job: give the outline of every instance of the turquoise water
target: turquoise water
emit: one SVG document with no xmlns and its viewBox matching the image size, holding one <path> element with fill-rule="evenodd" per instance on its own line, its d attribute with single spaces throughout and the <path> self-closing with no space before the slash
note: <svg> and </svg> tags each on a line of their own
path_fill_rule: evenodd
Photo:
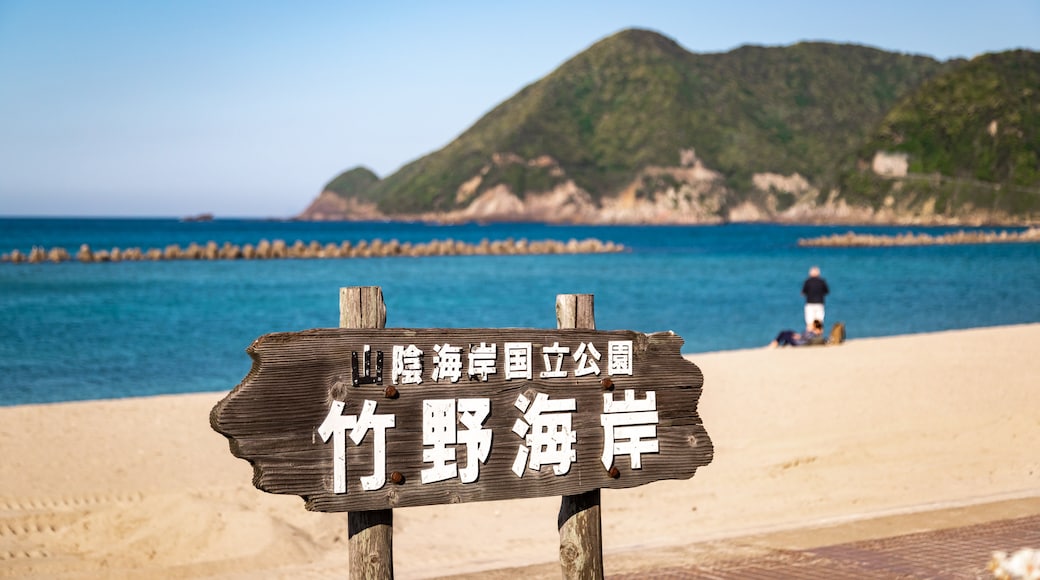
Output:
<svg viewBox="0 0 1040 580">
<path fill-rule="evenodd" d="M 250 369 L 246 346 L 267 332 L 338 326 L 338 291 L 341 286 L 381 285 L 388 308 L 388 327 L 555 327 L 555 296 L 560 293 L 594 293 L 598 328 L 646 331 L 673 330 L 685 339 L 684 352 L 695 353 L 763 346 L 782 328 L 799 328 L 802 324 L 800 287 L 809 266 L 818 263 L 832 290 L 827 306 L 827 322 L 845 321 L 850 339 L 1040 321 L 1040 244 L 896 248 L 799 248 L 797 239 L 848 231 L 848 227 L 749 225 L 678 227 L 585 227 L 514 224 L 443 226 L 373 223 L 354 224 L 223 220 L 201 223 L 158 220 L 0 219 L 0 252 L 64 245 L 73 254 L 83 242 L 95 249 L 230 241 L 239 244 L 278 239 L 329 242 L 381 239 L 417 242 L 448 238 L 465 240 L 601 238 L 625 244 L 630 251 L 612 255 L 391 258 L 328 260 L 131 262 L 96 264 L 0 264 L 0 405 L 231 390 Z M 858 227 L 854 231 L 898 234 L 908 228 Z M 936 234 L 952 228 L 913 229 Z"/>
</svg>

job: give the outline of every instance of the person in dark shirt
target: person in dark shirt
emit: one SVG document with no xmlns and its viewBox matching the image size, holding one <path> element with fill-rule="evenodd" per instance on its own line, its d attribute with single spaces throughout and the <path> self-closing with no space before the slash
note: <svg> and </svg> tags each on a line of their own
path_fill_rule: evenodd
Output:
<svg viewBox="0 0 1040 580">
<path fill-rule="evenodd" d="M 825 297 L 830 291 L 826 282 L 820 275 L 820 269 L 816 266 L 812 266 L 809 271 L 809 276 L 803 283 L 802 293 L 806 299 L 806 303 L 804 309 L 804 317 L 807 328 L 811 326 L 814 320 L 823 323 L 825 315 L 824 303 Z"/>
<path fill-rule="evenodd" d="M 776 337 L 768 346 L 774 348 L 783 346 L 823 345 L 827 342 L 823 337 L 823 329 L 822 322 L 818 320 L 814 320 L 811 326 L 802 334 L 792 330 L 781 330 Z"/>
</svg>

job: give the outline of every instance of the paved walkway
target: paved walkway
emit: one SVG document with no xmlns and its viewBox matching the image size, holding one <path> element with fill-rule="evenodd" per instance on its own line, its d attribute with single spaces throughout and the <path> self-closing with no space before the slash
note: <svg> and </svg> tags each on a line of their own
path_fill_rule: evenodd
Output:
<svg viewBox="0 0 1040 580">
<path fill-rule="evenodd" d="M 1028 497 L 966 506 L 938 509 L 860 520 L 834 525 L 730 539 L 715 543 L 701 559 L 696 556 L 681 565 L 660 566 L 639 572 L 608 574 L 614 580 L 634 578 L 755 579 L 853 579 L 876 580 L 915 579 L 981 579 L 994 577 L 986 568 L 993 551 L 1013 552 L 1023 547 L 1040 548 L 1040 497 Z"/>
<path fill-rule="evenodd" d="M 866 580 L 925 579 L 963 579 L 994 578 L 986 568 L 992 550 L 1002 550 L 1010 553 L 1019 548 L 1040 546 L 1040 514 L 1021 518 L 1004 520 L 955 528 L 915 533 L 887 538 L 831 545 L 801 550 L 775 550 L 747 559 L 740 558 L 703 565 L 682 566 L 639 573 L 609 575 L 611 579 L 646 578 L 689 578 L 719 580 L 754 579 L 862 579 Z"/>
<path fill-rule="evenodd" d="M 804 528 L 667 547 L 607 553 L 603 559 L 608 580 L 663 579 L 751 580 L 781 579 L 934 580 L 992 579 L 993 575 L 986 568 L 994 551 L 1013 552 L 1023 547 L 1040 548 L 1040 492 L 1035 496 L 957 507 L 948 507 Z M 454 576 L 455 580 L 498 580 L 508 578 L 560 578 L 559 563 L 545 563 L 530 566 Z"/>
</svg>

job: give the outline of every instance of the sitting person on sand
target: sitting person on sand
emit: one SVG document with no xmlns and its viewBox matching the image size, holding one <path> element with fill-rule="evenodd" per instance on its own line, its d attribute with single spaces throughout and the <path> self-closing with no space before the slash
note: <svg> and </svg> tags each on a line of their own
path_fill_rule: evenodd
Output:
<svg viewBox="0 0 1040 580">
<path fill-rule="evenodd" d="M 825 344 L 823 336 L 823 326 L 821 320 L 814 320 L 811 326 L 802 334 L 792 330 L 782 330 L 773 341 L 769 344 L 769 348 L 775 348 L 778 346 L 795 346 Z"/>
</svg>

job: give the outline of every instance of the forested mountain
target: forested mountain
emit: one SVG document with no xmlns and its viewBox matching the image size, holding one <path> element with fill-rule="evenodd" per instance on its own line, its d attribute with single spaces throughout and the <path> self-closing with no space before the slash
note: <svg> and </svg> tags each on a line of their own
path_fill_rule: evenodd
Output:
<svg viewBox="0 0 1040 580">
<path fill-rule="evenodd" d="M 533 219 L 546 221 L 707 223 L 736 220 L 807 221 L 912 221 L 923 205 L 901 205 L 888 199 L 902 182 L 928 172 L 1029 187 L 1036 181 L 1036 100 L 1023 91 L 1038 90 L 1036 53 L 1020 52 L 947 62 L 853 45 L 802 43 L 785 47 L 746 46 L 721 54 L 692 54 L 665 36 L 645 30 L 626 30 L 602 40 L 493 109 L 445 147 L 412 162 L 382 180 L 364 168 L 355 168 L 330 181 L 303 219 L 363 219 L 399 217 L 441 220 Z M 1001 141 L 992 163 L 970 158 L 977 149 L 959 143 L 979 137 L 960 125 L 947 131 L 934 123 L 956 122 L 948 113 L 933 118 L 914 113 L 937 104 L 947 94 L 966 115 L 999 110 L 998 134 L 1015 135 Z M 951 139 L 958 143 L 949 153 L 936 152 Z M 875 171 L 874 154 L 882 151 L 881 171 Z M 952 207 L 949 216 L 970 217 Z M 905 158 L 910 171 L 901 172 L 900 161 Z M 947 216 L 932 206 L 932 218 Z M 930 138 L 939 130 L 948 140 Z M 1033 174 L 1026 168 L 1031 150 Z"/>
<path fill-rule="evenodd" d="M 898 213 L 921 216 L 938 215 L 965 221 L 1037 221 L 1040 217 L 1040 53 L 1021 50 L 980 56 L 930 80 L 895 106 L 858 150 L 856 169 L 847 164 L 839 186 L 847 201 L 882 211 L 888 206 Z M 905 157 L 906 176 L 894 178 L 864 168 L 878 150 Z"/>
</svg>

